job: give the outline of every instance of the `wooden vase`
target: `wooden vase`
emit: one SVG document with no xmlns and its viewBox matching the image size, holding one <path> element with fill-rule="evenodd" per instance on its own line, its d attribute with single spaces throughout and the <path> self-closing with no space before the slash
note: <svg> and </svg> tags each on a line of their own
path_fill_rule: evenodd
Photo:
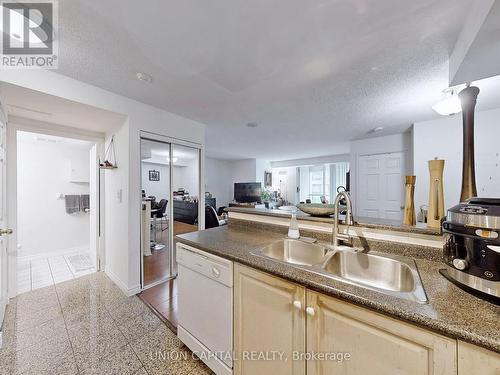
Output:
<svg viewBox="0 0 500 375">
<path fill-rule="evenodd" d="M 405 225 L 414 226 L 416 223 L 415 207 L 414 200 L 414 194 L 415 188 L 416 176 L 406 176 L 405 181 L 405 200 L 404 213 L 403 224 Z"/>
<path fill-rule="evenodd" d="M 464 202 L 470 198 L 477 196 L 474 147 L 474 114 L 477 97 L 479 93 L 479 88 L 473 86 L 463 89 L 458 95 L 461 102 L 463 122 L 463 155 L 462 178 L 462 184 L 460 202 Z"/>
<path fill-rule="evenodd" d="M 442 219 L 445 215 L 444 203 L 443 180 L 443 175 L 445 160 L 431 160 L 428 162 L 430 175 L 429 198 L 428 221 L 427 226 L 431 228 L 440 228 Z"/>
</svg>

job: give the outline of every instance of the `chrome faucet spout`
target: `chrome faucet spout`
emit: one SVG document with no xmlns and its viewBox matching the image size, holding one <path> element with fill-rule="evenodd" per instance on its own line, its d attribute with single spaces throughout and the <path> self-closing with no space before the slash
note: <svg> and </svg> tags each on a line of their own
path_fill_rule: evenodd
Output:
<svg viewBox="0 0 500 375">
<path fill-rule="evenodd" d="M 335 199 L 334 206 L 334 224 L 332 236 L 332 243 L 334 248 L 337 248 L 341 239 L 345 241 L 352 242 L 352 238 L 349 234 L 349 227 L 353 225 L 352 210 L 352 203 L 349 195 L 347 191 L 342 191 L 337 194 Z M 344 198 L 346 205 L 346 216 L 344 221 L 347 228 L 347 235 L 339 233 L 339 225 L 340 217 L 339 206 L 341 198 Z"/>
</svg>

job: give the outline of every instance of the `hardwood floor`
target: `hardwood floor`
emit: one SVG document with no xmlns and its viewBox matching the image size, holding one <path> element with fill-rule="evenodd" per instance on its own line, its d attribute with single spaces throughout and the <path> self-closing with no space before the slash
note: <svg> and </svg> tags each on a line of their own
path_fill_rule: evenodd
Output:
<svg viewBox="0 0 500 375">
<path fill-rule="evenodd" d="M 168 324 L 171 329 L 177 330 L 178 321 L 177 314 L 177 282 L 175 278 L 148 289 L 140 293 L 139 297 L 155 311 L 164 322 Z"/>
<path fill-rule="evenodd" d="M 157 314 L 171 329 L 176 331 L 178 322 L 177 315 L 177 283 L 175 278 L 145 290 L 139 294 L 140 298 L 154 310 Z M 144 268 L 144 283 L 146 286 L 158 281 L 169 276 L 170 251 L 168 247 L 168 229 L 158 234 L 158 242 L 167 245 L 163 250 L 152 250 L 152 255 L 148 256 L 144 256 L 143 262 Z M 197 226 L 174 221 L 174 234 L 176 235 L 193 232 L 198 230 Z M 174 276 L 177 272 L 175 262 L 174 263 Z"/>
<path fill-rule="evenodd" d="M 169 276 L 169 253 L 168 244 L 164 249 L 160 250 L 152 250 L 152 255 L 143 257 L 144 277 L 144 285 L 149 285 L 162 279 Z"/>
<path fill-rule="evenodd" d="M 161 250 L 152 250 L 152 255 L 143 257 L 144 286 L 147 286 L 170 276 L 169 272 L 170 252 L 168 235 L 169 237 L 169 230 L 162 230 L 158 229 L 157 238 L 157 242 L 166 246 Z M 198 226 L 175 221 L 174 222 L 174 235 L 178 235 L 193 232 L 198 230 Z M 176 270 L 174 266 L 174 275 L 176 274 Z"/>
<path fill-rule="evenodd" d="M 160 250 L 151 250 L 151 255 L 147 256 L 143 256 L 144 285 L 147 286 L 155 282 L 162 280 L 169 276 L 170 249 L 169 248 L 169 233 L 168 229 L 162 230 L 158 226 L 157 241 L 158 243 L 166 246 Z"/>
</svg>

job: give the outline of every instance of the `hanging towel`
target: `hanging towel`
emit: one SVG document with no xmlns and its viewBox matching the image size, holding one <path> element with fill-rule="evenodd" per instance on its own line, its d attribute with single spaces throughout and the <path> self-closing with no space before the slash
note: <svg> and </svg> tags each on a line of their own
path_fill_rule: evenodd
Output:
<svg viewBox="0 0 500 375">
<path fill-rule="evenodd" d="M 90 211 L 90 196 L 89 194 L 85 194 L 80 196 L 80 209 L 82 212 L 86 212 Z"/>
<path fill-rule="evenodd" d="M 65 195 L 65 205 L 66 213 L 69 214 L 77 214 L 80 210 L 80 195 Z"/>
</svg>

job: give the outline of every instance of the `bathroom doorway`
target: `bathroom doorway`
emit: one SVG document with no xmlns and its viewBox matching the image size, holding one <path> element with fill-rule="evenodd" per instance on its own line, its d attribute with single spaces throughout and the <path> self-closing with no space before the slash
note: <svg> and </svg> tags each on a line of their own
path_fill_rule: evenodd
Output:
<svg viewBox="0 0 500 375">
<path fill-rule="evenodd" d="M 15 131 L 16 159 L 16 180 L 17 223 L 16 228 L 17 260 L 16 270 L 17 294 L 23 293 L 69 280 L 95 272 L 99 267 L 97 254 L 99 210 L 98 200 L 99 172 L 98 166 L 99 142 L 95 140 L 74 138 L 67 134 L 56 135 L 25 129 Z"/>
</svg>

